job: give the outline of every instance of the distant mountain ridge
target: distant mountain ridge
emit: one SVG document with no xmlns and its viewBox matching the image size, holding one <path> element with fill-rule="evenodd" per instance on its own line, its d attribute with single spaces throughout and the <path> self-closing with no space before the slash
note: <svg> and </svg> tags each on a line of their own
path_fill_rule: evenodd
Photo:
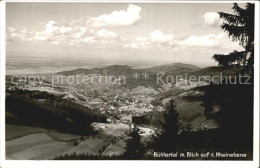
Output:
<svg viewBox="0 0 260 168">
<path fill-rule="evenodd" d="M 57 74 L 60 74 L 66 76 L 74 75 L 79 74 L 100 74 L 113 75 L 117 76 L 122 75 L 128 76 L 134 74 L 132 73 L 138 72 L 143 73 L 141 72 L 153 73 L 157 73 L 161 72 L 169 74 L 169 73 L 173 73 L 186 71 L 191 72 L 189 71 L 199 70 L 200 68 L 194 65 L 189 64 L 177 63 L 173 63 L 171 64 L 163 65 L 146 68 L 140 69 L 135 69 L 127 65 L 112 65 L 101 68 L 95 68 L 89 69 L 79 68 L 74 70 L 58 72 Z"/>
<path fill-rule="evenodd" d="M 127 76 L 132 74 L 135 70 L 131 67 L 127 65 L 111 65 L 101 68 L 95 68 L 89 69 L 79 68 L 74 70 L 58 72 L 57 74 L 62 74 L 60 75 L 68 76 L 80 74 L 87 74 L 85 75 L 92 74 L 113 75 L 117 76 L 121 75 L 125 75 Z"/>
<path fill-rule="evenodd" d="M 56 73 L 61 75 L 68 76 L 80 74 L 86 74 L 84 75 L 93 74 L 109 75 L 120 76 L 125 76 L 126 78 L 126 84 L 121 85 L 121 87 L 125 87 L 129 89 L 131 89 L 135 88 L 139 86 L 151 87 L 157 89 L 162 87 L 161 85 L 157 83 L 158 73 L 164 73 L 164 76 L 162 78 L 164 81 L 168 75 L 175 76 L 179 75 L 182 76 L 188 75 L 189 76 L 193 75 L 198 76 L 207 76 L 207 75 L 211 76 L 219 74 L 221 72 L 221 68 L 219 67 L 211 67 L 201 68 L 194 65 L 188 64 L 177 63 L 173 63 L 171 64 L 163 65 L 146 68 L 140 69 L 135 69 L 127 65 L 112 65 L 101 68 L 97 68 L 87 69 L 81 68 L 69 71 L 64 71 Z M 134 76 L 137 72 L 139 75 L 138 79 L 135 79 Z M 143 75 L 147 72 L 148 76 L 146 79 Z"/>
<path fill-rule="evenodd" d="M 174 71 L 187 70 L 191 71 L 192 70 L 196 70 L 200 69 L 200 68 L 194 65 L 190 64 L 177 63 L 174 63 L 170 64 L 162 65 L 148 68 L 144 69 L 149 72 L 153 72 L 157 73 L 158 72 L 169 73 Z"/>
</svg>

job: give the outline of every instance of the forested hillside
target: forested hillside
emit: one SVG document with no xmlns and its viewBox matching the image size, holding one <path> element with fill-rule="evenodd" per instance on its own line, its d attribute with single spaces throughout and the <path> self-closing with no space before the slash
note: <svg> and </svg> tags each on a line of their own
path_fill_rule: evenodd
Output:
<svg viewBox="0 0 260 168">
<path fill-rule="evenodd" d="M 16 90 L 8 90 L 6 94 L 6 119 L 7 123 L 11 123 L 24 125 L 35 126 L 45 128 L 52 129 L 64 132 L 79 134 L 88 134 L 92 132 L 92 129 L 90 125 L 93 122 L 106 122 L 106 116 L 101 114 L 97 111 L 63 98 L 46 92 L 15 89 Z"/>
</svg>

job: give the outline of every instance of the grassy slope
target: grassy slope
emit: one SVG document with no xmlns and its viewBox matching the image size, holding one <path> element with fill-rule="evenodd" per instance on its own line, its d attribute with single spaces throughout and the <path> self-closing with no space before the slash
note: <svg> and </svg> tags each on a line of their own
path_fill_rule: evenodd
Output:
<svg viewBox="0 0 260 168">
<path fill-rule="evenodd" d="M 39 133 L 44 133 L 46 134 L 53 139 L 58 141 L 65 142 L 71 142 L 75 140 L 80 138 L 80 136 L 71 134 L 63 133 L 57 131 L 44 129 L 42 128 L 30 126 L 17 125 L 11 124 L 7 124 L 6 122 L 6 141 L 8 141 L 22 137 L 32 134 Z"/>
<path fill-rule="evenodd" d="M 46 130 L 41 128 L 28 126 L 15 125 L 11 124 L 6 124 L 6 141 L 12 140 L 15 139 L 28 135 L 36 133 L 42 133 L 46 132 Z"/>
</svg>

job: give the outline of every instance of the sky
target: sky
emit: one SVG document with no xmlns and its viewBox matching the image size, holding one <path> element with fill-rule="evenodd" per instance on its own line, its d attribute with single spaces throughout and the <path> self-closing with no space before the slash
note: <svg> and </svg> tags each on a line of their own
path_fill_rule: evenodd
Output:
<svg viewBox="0 0 260 168">
<path fill-rule="evenodd" d="M 65 59 L 74 59 L 91 60 L 110 61 L 112 60 L 124 62 L 148 62 L 152 64 L 161 64 L 178 62 L 194 64 L 200 66 L 210 66 L 217 64 L 212 58 L 213 54 L 226 54 L 233 51 L 242 49 L 237 42 L 232 42 L 224 31 L 219 27 L 223 22 L 219 17 L 219 12 L 233 13 L 232 9 L 232 3 L 169 3 L 165 4 L 145 3 L 37 3 L 30 3 L 7 3 L 6 8 L 6 26 L 7 56 L 11 55 L 37 57 L 59 57 Z"/>
</svg>

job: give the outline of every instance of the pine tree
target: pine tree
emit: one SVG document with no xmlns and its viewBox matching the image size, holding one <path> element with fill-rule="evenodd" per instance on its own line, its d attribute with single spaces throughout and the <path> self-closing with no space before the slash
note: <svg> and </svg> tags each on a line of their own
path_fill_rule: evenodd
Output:
<svg viewBox="0 0 260 168">
<path fill-rule="evenodd" d="M 155 150 L 159 151 L 168 152 L 176 152 L 177 150 L 178 141 L 179 125 L 178 118 L 179 116 L 176 110 L 176 108 L 173 100 L 170 100 L 170 105 L 169 105 L 164 113 L 164 122 L 161 123 L 162 129 L 161 133 L 155 137 L 154 138 L 154 146 Z"/>
<path fill-rule="evenodd" d="M 126 141 L 125 153 L 124 154 L 125 158 L 134 160 L 141 159 L 142 159 L 144 155 L 143 146 L 141 142 L 141 137 L 138 132 L 139 130 L 140 129 L 136 128 L 129 134 L 130 138 Z"/>
<path fill-rule="evenodd" d="M 213 110 L 213 102 L 212 98 L 213 99 L 212 95 L 213 91 L 211 90 L 212 86 L 212 84 L 211 84 L 206 88 L 204 96 L 202 98 L 202 104 L 201 104 L 204 109 L 204 115 L 205 113 L 206 117 L 210 117 L 211 114 Z"/>
<path fill-rule="evenodd" d="M 242 75 L 246 73 L 251 74 L 253 73 L 254 59 L 254 11 L 255 5 L 250 3 L 246 4 L 245 8 L 241 8 L 235 2 L 232 9 L 234 10 L 234 14 L 230 14 L 222 12 L 219 12 L 220 18 L 222 18 L 224 21 L 221 27 L 226 33 L 227 31 L 229 38 L 230 36 L 233 41 L 239 41 L 239 43 L 244 49 L 244 51 L 237 51 L 235 50 L 229 54 L 226 55 L 222 54 L 216 54 L 212 57 L 219 63 L 219 66 L 223 67 L 225 73 L 227 69 L 228 69 L 236 65 Z"/>
</svg>

